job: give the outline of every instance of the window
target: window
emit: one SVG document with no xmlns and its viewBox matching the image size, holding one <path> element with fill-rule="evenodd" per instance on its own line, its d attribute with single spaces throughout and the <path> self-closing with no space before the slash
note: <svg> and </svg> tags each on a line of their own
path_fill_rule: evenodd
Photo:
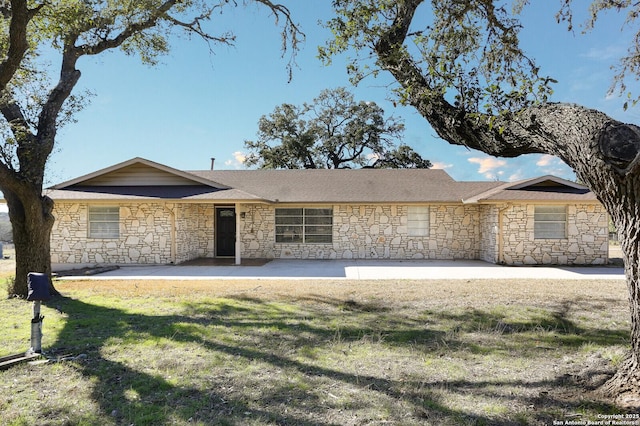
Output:
<svg viewBox="0 0 640 426">
<path fill-rule="evenodd" d="M 534 217 L 534 239 L 561 239 L 566 238 L 566 223 L 567 219 L 566 208 L 565 206 L 535 206 Z"/>
<path fill-rule="evenodd" d="M 333 212 L 331 208 L 279 208 L 275 210 L 276 230 L 276 243 L 332 243 L 332 224 Z"/>
<path fill-rule="evenodd" d="M 408 236 L 429 236 L 429 206 L 408 206 Z"/>
<path fill-rule="evenodd" d="M 89 209 L 89 238 L 119 238 L 119 207 L 91 206 Z"/>
</svg>

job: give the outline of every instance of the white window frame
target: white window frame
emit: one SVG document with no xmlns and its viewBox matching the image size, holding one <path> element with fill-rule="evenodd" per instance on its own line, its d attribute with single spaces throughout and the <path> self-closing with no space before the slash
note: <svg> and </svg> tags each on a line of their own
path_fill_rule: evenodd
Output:
<svg viewBox="0 0 640 426">
<path fill-rule="evenodd" d="M 88 213 L 88 237 L 95 239 L 115 239 L 119 238 L 120 224 L 120 210 L 118 206 L 89 206 Z"/>
<path fill-rule="evenodd" d="M 534 208 L 534 239 L 567 239 L 567 205 L 536 205 Z"/>
<path fill-rule="evenodd" d="M 408 236 L 419 237 L 425 237 L 429 236 L 430 220 L 430 211 L 429 206 L 408 206 L 407 215 L 407 232 Z"/>
<path fill-rule="evenodd" d="M 275 243 L 321 244 L 331 244 L 333 240 L 333 207 L 287 207 L 287 208 L 275 208 Z M 313 223 L 315 218 L 320 218 L 320 221 L 325 223 Z"/>
</svg>

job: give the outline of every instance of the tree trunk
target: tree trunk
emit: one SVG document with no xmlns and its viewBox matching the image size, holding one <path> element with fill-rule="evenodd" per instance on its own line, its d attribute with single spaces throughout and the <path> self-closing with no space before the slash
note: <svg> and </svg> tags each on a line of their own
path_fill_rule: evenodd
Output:
<svg viewBox="0 0 640 426">
<path fill-rule="evenodd" d="M 373 20 L 369 9 L 347 6 L 349 2 L 341 2 L 342 14 L 352 26 L 333 25 L 341 43 L 362 49 L 370 44 L 377 59 L 376 66 L 390 73 L 401 87 L 398 92 L 402 101 L 412 106 L 425 118 L 440 137 L 450 144 L 466 146 L 496 157 L 513 157 L 533 153 L 553 155 L 561 159 L 574 170 L 578 179 L 590 188 L 607 210 L 618 230 L 624 256 L 631 318 L 631 353 L 615 376 L 601 389 L 613 396 L 629 391 L 640 396 L 640 127 L 619 122 L 598 111 L 573 104 L 535 103 L 523 104 L 519 110 L 489 115 L 475 109 L 467 111 L 464 103 L 450 103 L 455 96 L 464 97 L 470 93 L 456 93 L 455 84 L 449 84 L 450 90 L 444 89 L 438 80 L 438 65 L 450 65 L 440 63 L 430 67 L 421 55 L 432 55 L 431 60 L 446 58 L 442 51 L 427 52 L 410 48 L 414 40 L 407 40 L 417 10 L 424 0 L 395 1 L 395 7 L 378 15 L 381 21 Z M 506 29 L 495 15 L 493 2 L 484 0 L 483 5 L 467 5 L 469 10 L 484 8 L 488 28 Z M 466 57 L 461 60 L 463 69 L 473 62 L 473 58 Z M 499 79 L 488 84 L 502 85 L 506 80 Z M 450 52 L 455 59 L 462 53 L 454 50 Z M 478 78 L 478 74 L 468 74 L 469 79 Z M 422 30 L 411 35 L 423 37 Z M 336 50 L 340 52 L 345 49 L 337 44 Z M 517 36 L 507 38 L 517 41 Z M 455 83 L 452 78 L 446 83 Z M 483 13 L 473 16 L 474 20 Z M 447 80 L 446 71 L 442 78 Z"/>
<path fill-rule="evenodd" d="M 16 271 L 14 288 L 10 292 L 26 298 L 28 292 L 27 283 L 27 273 L 32 272 L 45 273 L 51 275 L 50 240 L 50 233 L 54 223 L 54 218 L 52 214 L 53 202 L 50 198 L 43 196 L 39 190 L 31 188 L 29 184 L 24 184 L 19 194 L 5 189 L 4 194 L 9 210 L 9 215 L 12 226 L 16 260 Z M 50 280 L 50 292 L 53 296 L 59 294 Z"/>
<path fill-rule="evenodd" d="M 532 153 L 545 153 L 559 157 L 575 171 L 578 178 L 590 188 L 606 208 L 618 230 L 624 258 L 629 298 L 631 326 L 631 349 L 629 357 L 621 366 L 613 378 L 602 387 L 603 392 L 614 397 L 627 392 L 640 393 L 640 127 L 618 122 L 601 112 L 571 104 L 543 104 L 526 108 L 506 117 L 497 117 L 493 126 L 487 124 L 488 120 L 470 116 L 446 100 L 440 91 L 432 89 L 406 51 L 398 48 L 404 43 L 414 12 L 420 0 L 403 3 L 391 28 L 382 34 L 375 45 L 375 50 L 382 68 L 390 72 L 403 88 L 406 99 L 431 125 L 439 136 L 451 144 L 464 145 L 494 156 L 511 157 Z"/>
<path fill-rule="evenodd" d="M 630 336 L 630 342 L 631 348 L 627 358 L 619 367 L 615 375 L 599 389 L 604 395 L 612 397 L 619 397 L 630 394 L 640 395 L 640 224 L 638 220 L 638 209 L 640 205 L 640 177 L 632 183 L 625 184 L 620 182 L 617 189 L 617 198 L 624 201 L 616 205 L 614 209 L 609 210 L 618 233 L 623 255 L 627 287 L 628 289 L 631 327 Z M 604 199 L 606 205 L 610 199 Z"/>
<path fill-rule="evenodd" d="M 638 250 L 640 243 L 635 235 L 634 241 L 626 244 L 628 249 L 634 246 L 633 253 L 629 255 L 626 250 L 623 249 L 625 263 L 625 270 L 627 278 L 627 284 L 630 296 L 629 301 L 631 317 L 631 330 L 630 337 L 631 349 L 627 357 L 624 361 L 618 368 L 614 376 L 602 386 L 600 390 L 602 394 L 609 397 L 618 398 L 631 394 L 636 396 L 640 394 L 640 299 L 639 295 L 640 289 L 640 283 L 638 279 Z"/>
</svg>

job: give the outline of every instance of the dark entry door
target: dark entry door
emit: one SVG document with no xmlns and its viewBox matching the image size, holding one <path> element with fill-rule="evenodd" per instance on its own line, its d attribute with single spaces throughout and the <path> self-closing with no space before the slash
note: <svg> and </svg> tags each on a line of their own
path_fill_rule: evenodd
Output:
<svg viewBox="0 0 640 426">
<path fill-rule="evenodd" d="M 236 225 L 235 208 L 231 207 L 226 207 L 224 208 L 216 208 L 216 221 L 215 225 L 216 245 L 216 256 L 222 257 L 225 256 L 235 256 L 235 229 Z"/>
</svg>

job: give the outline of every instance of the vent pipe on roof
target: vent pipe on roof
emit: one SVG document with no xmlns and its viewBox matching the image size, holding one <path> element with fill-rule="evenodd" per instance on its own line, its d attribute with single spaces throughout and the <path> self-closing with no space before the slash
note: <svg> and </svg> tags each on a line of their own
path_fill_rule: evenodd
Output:
<svg viewBox="0 0 640 426">
<path fill-rule="evenodd" d="M 211 170 L 214 170 L 214 166 L 215 158 L 212 157 L 211 160 Z"/>
</svg>

